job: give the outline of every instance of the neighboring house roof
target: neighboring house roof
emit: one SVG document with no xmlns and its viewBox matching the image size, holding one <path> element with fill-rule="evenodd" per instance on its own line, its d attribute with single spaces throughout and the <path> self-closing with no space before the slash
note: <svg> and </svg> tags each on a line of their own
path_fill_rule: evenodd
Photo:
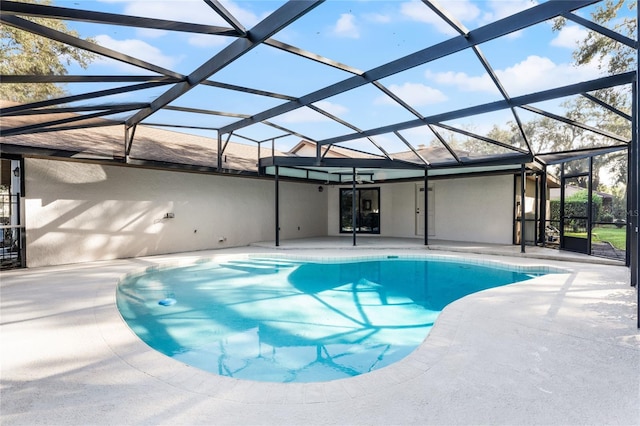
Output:
<svg viewBox="0 0 640 426">
<path fill-rule="evenodd" d="M 101 124 L 102 126 L 60 131 L 12 135 L 1 137 L 2 144 L 10 144 L 22 146 L 75 152 L 74 158 L 92 158 L 99 159 L 124 158 L 124 132 L 122 124 L 114 121 L 112 125 L 104 126 L 110 120 L 98 119 L 82 120 L 82 125 Z M 135 132 L 135 142 L 130 153 L 130 158 L 149 161 L 211 167 L 217 167 L 217 139 L 139 125 Z M 230 141 L 223 153 L 223 168 L 244 171 L 257 171 L 258 155 L 258 146 L 238 143 Z M 8 116 L 4 116 L 0 125 L 0 130 L 31 125 L 43 121 L 51 121 L 77 117 L 76 113 L 58 113 L 60 114 Z M 271 148 L 264 147 L 260 148 L 260 157 L 272 156 Z M 0 107 L 4 108 L 17 104 L 0 100 Z M 288 155 L 276 150 L 273 154 L 279 156 Z"/>
<path fill-rule="evenodd" d="M 578 192 L 586 190 L 585 188 L 580 187 L 573 185 L 565 185 L 565 196 L 569 196 L 574 194 Z M 599 191 L 592 191 L 599 196 L 605 201 L 609 200 L 613 200 L 614 196 L 611 194 Z M 560 188 L 556 188 L 551 192 L 550 197 L 552 199 L 560 199 L 561 194 L 560 193 Z"/>
<path fill-rule="evenodd" d="M 328 147 L 322 147 L 322 152 L 325 157 L 336 158 L 380 158 L 381 156 L 334 145 L 331 145 L 325 156 L 324 154 Z M 314 142 L 303 139 L 286 153 L 302 157 L 316 157 L 316 146 Z"/>
<path fill-rule="evenodd" d="M 443 147 L 431 146 L 426 147 L 420 144 L 416 150 L 417 153 L 430 163 L 440 163 L 453 162 L 456 160 L 447 149 Z M 409 150 L 394 154 L 394 158 L 409 161 L 418 162 L 422 163 L 422 161 L 413 151 Z M 467 152 L 460 154 L 468 154 Z"/>
</svg>

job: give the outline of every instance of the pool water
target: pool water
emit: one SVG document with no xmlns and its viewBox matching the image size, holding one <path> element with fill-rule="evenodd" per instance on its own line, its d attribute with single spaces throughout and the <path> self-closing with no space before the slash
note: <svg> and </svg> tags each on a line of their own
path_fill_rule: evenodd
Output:
<svg viewBox="0 0 640 426">
<path fill-rule="evenodd" d="M 442 309 L 453 301 L 480 290 L 526 280 L 542 274 L 447 261 L 388 257 L 378 259 L 322 263 L 263 257 L 238 259 L 217 263 L 209 261 L 181 267 L 154 270 L 122 280 L 117 289 L 117 305 L 124 319 L 134 332 L 152 348 L 186 364 L 221 375 L 244 379 L 275 382 L 319 382 L 355 376 L 383 367 L 404 358 L 422 343 Z"/>
</svg>

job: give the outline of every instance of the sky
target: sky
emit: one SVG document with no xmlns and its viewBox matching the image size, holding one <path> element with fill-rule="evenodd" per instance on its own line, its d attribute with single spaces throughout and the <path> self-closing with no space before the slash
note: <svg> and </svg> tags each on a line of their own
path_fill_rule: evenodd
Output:
<svg viewBox="0 0 640 426">
<path fill-rule="evenodd" d="M 363 72 L 455 36 L 455 32 L 420 1 L 347 1 L 329 0 L 274 36 L 276 40 L 307 50 Z M 560 31 L 552 31 L 552 22 L 546 22 L 479 46 L 511 97 L 600 77 L 604 74 L 597 62 L 576 68 L 572 55 L 579 41 L 588 34 L 583 27 L 570 23 Z M 480 62 L 468 48 L 461 52 L 383 79 L 381 83 L 425 116 L 503 99 Z M 189 74 L 232 41 L 230 37 L 192 34 L 73 22 L 68 22 L 83 37 L 92 37 L 100 44 L 182 74 Z M 297 57 L 263 44 L 212 76 L 211 80 L 294 96 L 301 96 L 350 77 L 349 73 Z M 368 85 L 318 102 L 317 106 L 364 130 L 416 118 L 375 88 Z M 229 27 L 204 1 L 165 1 L 78 0 L 53 2 L 59 6 L 215 25 Z M 253 114 L 280 104 L 281 100 L 200 86 L 170 104 L 225 112 Z M 441 6 L 471 30 L 538 4 L 530 0 L 441 0 Z M 301 108 L 270 121 L 318 140 L 354 132 L 308 108 Z M 221 1 L 248 30 L 284 2 L 268 1 Z M 235 122 L 239 118 L 193 115 L 161 110 L 147 119 L 147 123 L 182 124 L 215 128 Z M 72 65 L 68 74 L 125 74 L 148 75 L 152 73 L 108 58 L 98 58 L 86 71 Z M 446 124 L 486 134 L 494 124 L 503 127 L 514 117 L 507 111 Z M 238 131 L 237 135 L 257 140 L 281 137 L 282 131 L 258 124 Z M 113 102 L 152 100 L 168 89 L 164 87 L 108 98 Z M 375 140 L 391 152 L 406 149 L 397 138 L 382 134 Z M 67 85 L 68 92 L 77 93 L 113 87 L 107 84 L 78 83 Z M 423 129 L 402 132 L 406 138 L 417 146 L 430 137 Z M 300 136 L 277 139 L 278 148 L 286 150 L 296 144 Z M 371 143 L 360 140 L 343 145 L 370 151 Z M 588 7 L 575 13 L 588 18 L 595 7 Z M 560 111 L 559 102 L 543 105 L 547 110 Z M 216 138 L 216 131 L 201 130 L 193 132 Z"/>
</svg>

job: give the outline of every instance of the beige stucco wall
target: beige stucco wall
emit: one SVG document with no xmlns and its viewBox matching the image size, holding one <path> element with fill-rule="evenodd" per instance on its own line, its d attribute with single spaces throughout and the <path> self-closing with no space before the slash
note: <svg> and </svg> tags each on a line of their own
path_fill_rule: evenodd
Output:
<svg viewBox="0 0 640 426">
<path fill-rule="evenodd" d="M 25 159 L 25 217 L 28 267 L 71 263 L 245 245 L 254 242 L 274 239 L 274 182 L 267 180 L 151 170 L 63 161 Z M 327 228 L 327 194 L 318 192 L 317 185 L 280 182 L 280 213 L 281 239 L 324 236 Z M 175 218 L 164 219 L 165 213 L 173 213 Z"/>
<path fill-rule="evenodd" d="M 479 242 L 503 244 L 511 244 L 513 240 L 513 207 L 514 199 L 512 174 L 511 175 L 492 176 L 439 180 L 434 182 L 435 192 L 435 228 L 436 234 L 433 239 Z"/>
<path fill-rule="evenodd" d="M 514 200 L 512 175 L 505 175 L 434 180 L 430 181 L 429 185 L 433 186 L 435 195 L 435 234 L 430 239 L 508 244 L 512 244 L 513 222 L 513 204 Z M 415 195 L 416 181 L 382 185 L 358 185 L 359 188 L 371 186 L 380 187 L 381 207 L 380 211 L 381 229 L 380 236 L 417 238 L 415 224 Z M 328 235 L 339 235 L 339 186 L 328 186 Z"/>
</svg>

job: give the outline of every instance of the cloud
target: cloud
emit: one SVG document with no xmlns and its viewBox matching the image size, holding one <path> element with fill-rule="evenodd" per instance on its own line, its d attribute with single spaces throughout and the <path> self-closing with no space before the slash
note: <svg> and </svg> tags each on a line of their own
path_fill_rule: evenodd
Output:
<svg viewBox="0 0 640 426">
<path fill-rule="evenodd" d="M 450 1 L 441 2 L 442 8 L 446 12 L 456 20 L 471 29 L 493 22 L 532 7 L 538 4 L 536 0 L 490 0 L 483 4 L 486 10 L 482 11 L 470 0 L 452 0 Z M 434 26 L 438 32 L 452 36 L 459 34 L 454 29 L 421 2 L 416 0 L 402 3 L 400 9 L 402 15 L 412 20 L 429 24 Z M 522 32 L 518 31 L 506 36 L 510 38 L 516 38 L 520 36 Z"/>
<path fill-rule="evenodd" d="M 508 1 L 502 0 L 490 0 L 487 5 L 489 9 L 489 11 L 482 15 L 481 23 L 484 24 L 499 20 L 535 6 L 539 3 L 534 0 L 512 0 Z"/>
<path fill-rule="evenodd" d="M 230 25 L 214 11 L 214 10 L 202 1 L 182 0 L 180 2 L 135 0 L 128 3 L 125 8 L 124 13 L 136 16 L 151 17 L 160 19 L 164 19 L 228 27 Z M 243 8 L 234 2 L 228 1 L 222 1 L 223 6 L 240 22 L 244 25 L 250 27 L 254 25 L 262 19 L 251 11 Z"/>
<path fill-rule="evenodd" d="M 364 19 L 370 22 L 379 23 L 387 23 L 391 22 L 391 18 L 389 15 L 378 13 L 368 13 L 363 15 Z"/>
<path fill-rule="evenodd" d="M 116 40 L 107 35 L 99 35 L 95 37 L 98 44 L 111 49 L 165 68 L 171 69 L 179 62 L 180 58 L 173 57 L 164 55 L 161 50 L 141 40 L 134 39 Z M 117 61 L 119 67 L 123 67 L 130 71 L 130 65 Z M 105 58 L 102 63 L 111 63 L 111 60 Z"/>
<path fill-rule="evenodd" d="M 198 34 L 192 36 L 188 38 L 188 44 L 195 47 L 200 47 L 204 48 L 221 46 L 233 40 L 233 38 L 227 37 L 216 36 L 204 34 Z"/>
<path fill-rule="evenodd" d="M 410 105 L 413 106 L 421 106 L 443 102 L 447 100 L 447 98 L 445 94 L 438 90 L 420 83 L 412 83 L 408 82 L 401 85 L 390 85 L 388 88 L 395 94 Z M 390 105 L 398 105 L 393 99 L 385 95 L 384 95 L 377 98 L 374 102 L 377 105 L 389 104 Z"/>
<path fill-rule="evenodd" d="M 230 28 L 229 24 L 204 2 L 200 0 L 181 0 L 177 8 L 178 2 L 147 0 L 99 0 L 108 3 L 126 3 L 123 13 L 135 16 L 146 17 L 184 22 L 217 26 Z M 246 28 L 252 27 L 272 12 L 270 11 L 257 15 L 249 9 L 244 9 L 234 2 L 222 0 L 222 3 L 229 13 L 235 17 Z M 220 36 L 201 34 L 190 34 L 187 39 L 189 45 L 200 48 L 205 48 L 221 46 L 227 44 L 231 38 L 224 36 Z M 136 33 L 139 38 L 147 39 L 161 37 L 171 33 L 170 31 L 153 29 L 137 29 Z"/>
<path fill-rule="evenodd" d="M 558 34 L 551 42 L 551 46 L 573 49 L 577 47 L 579 42 L 587 37 L 588 31 L 585 29 L 576 25 L 569 25 L 564 27 L 560 30 Z"/>
<path fill-rule="evenodd" d="M 496 70 L 495 72 L 507 91 L 511 96 L 543 90 L 553 87 L 557 87 L 600 77 L 599 71 L 596 63 L 577 67 L 571 64 L 557 64 L 545 57 L 531 55 L 523 61 L 503 70 Z M 476 76 L 471 76 L 463 72 L 456 72 L 433 73 L 427 70 L 424 77 L 441 84 L 455 86 L 461 91 L 472 92 L 483 92 L 498 93 L 488 74 Z"/>
<path fill-rule="evenodd" d="M 488 74 L 486 74 L 479 76 L 471 76 L 463 72 L 454 72 L 450 71 L 446 72 L 433 73 L 428 70 L 425 73 L 425 77 L 429 80 L 434 81 L 440 84 L 448 85 L 457 87 L 462 91 L 474 92 L 479 91 L 484 91 L 495 92 L 495 86 L 490 78 Z"/>
<path fill-rule="evenodd" d="M 429 24 L 434 26 L 439 32 L 449 35 L 456 35 L 457 33 L 454 29 L 438 16 L 429 8 L 419 1 L 413 0 L 401 4 L 401 14 L 412 20 Z M 461 22 L 471 22 L 477 19 L 480 15 L 480 10 L 472 3 L 468 0 L 444 2 L 444 10 Z"/>
<path fill-rule="evenodd" d="M 360 34 L 355 22 L 355 16 L 351 14 L 341 14 L 338 20 L 332 30 L 333 34 L 339 37 L 354 38 L 359 38 Z"/>
<path fill-rule="evenodd" d="M 289 123 L 304 123 L 328 121 L 331 119 L 307 107 L 302 107 L 282 115 L 283 116 L 278 117 L 278 122 Z M 325 101 L 318 101 L 314 105 L 336 116 L 341 116 L 348 112 L 348 108 L 341 105 Z"/>
</svg>

